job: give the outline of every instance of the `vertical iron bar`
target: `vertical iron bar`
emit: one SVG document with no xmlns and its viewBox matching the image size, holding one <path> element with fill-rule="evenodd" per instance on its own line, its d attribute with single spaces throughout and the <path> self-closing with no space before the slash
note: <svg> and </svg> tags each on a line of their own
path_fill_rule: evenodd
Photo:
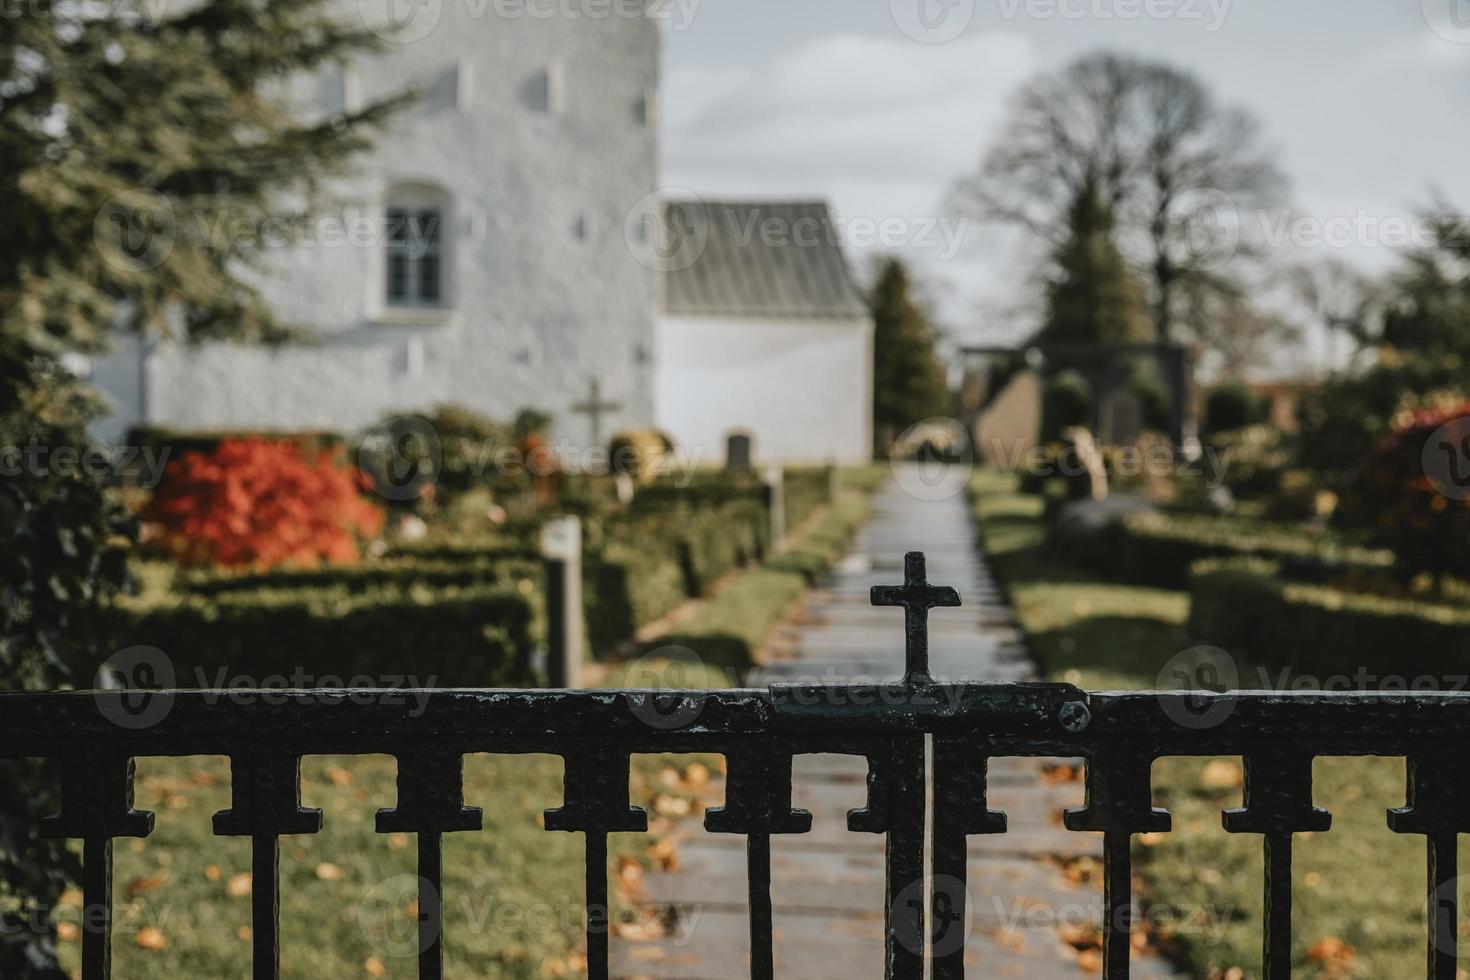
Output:
<svg viewBox="0 0 1470 980">
<path fill-rule="evenodd" d="M 1264 834 L 1265 886 L 1263 924 L 1263 980 L 1290 980 L 1292 957 L 1292 866 L 1293 834 L 1289 831 L 1275 831 Z"/>
<path fill-rule="evenodd" d="M 253 980 L 278 980 L 280 973 L 279 920 L 279 838 L 274 835 L 253 835 L 252 840 L 252 918 Z"/>
<path fill-rule="evenodd" d="M 886 846 L 887 905 L 886 913 L 887 935 L 886 943 L 887 961 L 885 975 L 889 980 L 922 980 L 926 934 L 925 840 L 926 808 L 925 738 L 920 735 L 894 739 L 891 744 L 892 764 L 892 784 L 889 791 L 890 810 Z"/>
<path fill-rule="evenodd" d="M 774 973 L 772 904 L 771 899 L 771 850 L 769 833 L 753 832 L 747 835 L 748 891 L 750 938 L 750 975 L 753 980 L 772 980 Z"/>
<path fill-rule="evenodd" d="M 110 837 L 89 836 L 84 839 L 83 862 L 84 913 L 82 947 L 82 980 L 111 980 L 111 930 L 113 913 L 112 890 L 113 845 Z"/>
<path fill-rule="evenodd" d="M 418 918 L 419 980 L 442 980 L 444 969 L 442 898 L 442 834 L 438 832 L 418 832 Z"/>
<path fill-rule="evenodd" d="M 1106 918 L 1104 925 L 1104 980 L 1129 980 L 1130 965 L 1132 913 L 1131 874 L 1131 832 L 1123 830 L 1109 830 L 1104 832 L 1104 903 Z"/>
<path fill-rule="evenodd" d="M 975 799 L 965 771 L 965 747 L 961 741 L 936 737 L 934 741 L 932 828 L 932 864 L 933 886 L 931 900 L 932 932 L 932 980 L 964 980 L 967 861 L 968 852 L 967 817 L 969 809 L 984 801 Z"/>
<path fill-rule="evenodd" d="M 1455 980 L 1457 973 L 1457 926 L 1458 922 L 1457 869 L 1457 833 L 1441 830 L 1427 835 L 1427 855 L 1429 898 L 1428 948 L 1428 976 L 1433 980 Z"/>
<path fill-rule="evenodd" d="M 607 832 L 596 827 L 586 831 L 586 921 L 588 972 L 589 980 L 607 980 L 609 968 L 609 927 L 607 853 Z"/>
</svg>

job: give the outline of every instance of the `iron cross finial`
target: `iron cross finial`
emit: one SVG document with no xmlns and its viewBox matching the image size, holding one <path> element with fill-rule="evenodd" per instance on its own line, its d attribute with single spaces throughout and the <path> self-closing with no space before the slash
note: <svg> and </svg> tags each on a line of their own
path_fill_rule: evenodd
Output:
<svg viewBox="0 0 1470 980">
<path fill-rule="evenodd" d="M 929 609 L 936 607 L 955 607 L 961 604 L 960 596 L 953 587 L 932 585 L 927 582 L 925 554 L 921 552 L 910 552 L 905 555 L 905 580 L 903 586 L 874 586 L 871 590 L 871 603 L 876 606 L 902 606 L 905 610 L 906 658 L 905 684 L 929 683 L 927 618 Z"/>
</svg>

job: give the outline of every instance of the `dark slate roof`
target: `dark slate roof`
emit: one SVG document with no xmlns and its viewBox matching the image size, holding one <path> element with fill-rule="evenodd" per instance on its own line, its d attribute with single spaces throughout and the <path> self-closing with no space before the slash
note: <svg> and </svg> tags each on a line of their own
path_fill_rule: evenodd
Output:
<svg viewBox="0 0 1470 980">
<path fill-rule="evenodd" d="M 664 228 L 678 226 L 693 237 L 698 257 L 684 267 L 658 273 L 660 308 L 666 314 L 747 317 L 822 318 L 866 316 L 868 309 L 849 272 L 825 202 L 718 202 L 673 200 L 664 202 Z"/>
</svg>

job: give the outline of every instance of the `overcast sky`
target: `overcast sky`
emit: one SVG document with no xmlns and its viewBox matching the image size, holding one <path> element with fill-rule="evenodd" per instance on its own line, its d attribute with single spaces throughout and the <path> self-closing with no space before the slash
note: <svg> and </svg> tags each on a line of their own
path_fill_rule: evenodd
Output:
<svg viewBox="0 0 1470 980">
<path fill-rule="evenodd" d="M 904 226 L 905 254 L 937 285 L 946 321 L 957 335 L 1014 340 L 1020 328 L 996 310 L 1021 298 L 1016 278 L 1026 271 L 1011 236 L 980 226 L 961 227 L 940 206 L 950 182 L 976 165 L 996 134 L 1009 97 L 1027 77 L 1103 48 L 1171 62 L 1196 72 L 1222 101 L 1240 104 L 1258 115 L 1291 183 L 1289 225 L 1298 239 L 1331 218 L 1353 244 L 1325 249 L 1375 269 L 1390 265 L 1391 253 L 1378 240 L 1435 186 L 1470 211 L 1470 0 L 1099 0 L 670 0 L 682 4 L 666 27 L 662 100 L 663 184 L 702 195 L 826 197 L 856 246 L 872 240 L 884 220 L 890 234 Z"/>
</svg>

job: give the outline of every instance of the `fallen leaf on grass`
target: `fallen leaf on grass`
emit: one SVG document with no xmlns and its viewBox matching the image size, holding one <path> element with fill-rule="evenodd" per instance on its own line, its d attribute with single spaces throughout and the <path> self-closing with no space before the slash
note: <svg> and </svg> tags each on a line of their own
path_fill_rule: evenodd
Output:
<svg viewBox="0 0 1470 980">
<path fill-rule="evenodd" d="M 680 866 L 680 861 L 676 846 L 670 839 L 659 839 L 647 848 L 647 856 L 654 865 L 665 871 L 677 871 Z"/>
<path fill-rule="evenodd" d="M 132 898 L 138 895 L 157 890 L 168 883 L 169 877 L 166 872 L 160 872 L 156 875 L 132 879 L 125 884 L 123 890 L 126 897 Z"/>
<path fill-rule="evenodd" d="M 1325 937 L 1309 948 L 1307 955 L 1308 959 L 1319 964 L 1324 975 L 1328 977 L 1346 977 L 1351 973 L 1356 957 L 1356 951 L 1336 936 Z"/>
<path fill-rule="evenodd" d="M 690 810 L 690 801 L 682 798 L 660 795 L 653 801 L 656 812 L 669 816 L 683 816 L 688 814 Z"/>
<path fill-rule="evenodd" d="M 1200 778 L 1203 786 L 1210 789 L 1232 789 L 1242 787 L 1244 778 L 1242 768 L 1238 762 L 1228 759 L 1213 759 L 1202 768 Z"/>
<path fill-rule="evenodd" d="M 143 928 L 136 934 L 135 941 L 139 947 L 146 950 L 155 951 L 166 948 L 168 944 L 167 939 L 161 930 L 156 927 L 149 926 Z"/>
<path fill-rule="evenodd" d="M 1040 777 L 1043 782 L 1050 783 L 1070 783 L 1080 781 L 1083 773 L 1083 767 L 1066 763 L 1054 763 L 1043 764 L 1040 773 Z"/>
</svg>

